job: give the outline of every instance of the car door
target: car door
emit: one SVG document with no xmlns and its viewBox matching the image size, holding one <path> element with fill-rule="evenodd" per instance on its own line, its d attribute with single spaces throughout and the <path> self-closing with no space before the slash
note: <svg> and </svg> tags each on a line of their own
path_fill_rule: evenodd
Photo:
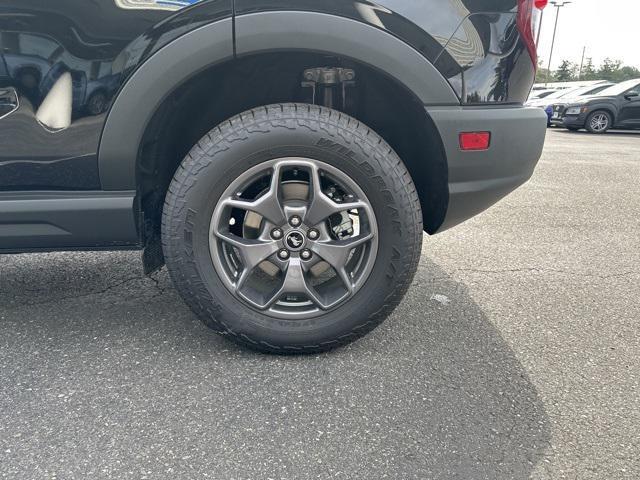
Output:
<svg viewBox="0 0 640 480">
<path fill-rule="evenodd" d="M 617 124 L 622 127 L 635 128 L 640 128 L 640 85 L 637 86 L 622 94 L 620 101 L 621 102 L 620 107 Z"/>
<path fill-rule="evenodd" d="M 97 154 L 101 133 L 110 103 L 124 77 L 122 68 L 128 57 L 127 46 L 179 7 L 156 9 L 153 1 L 146 9 L 133 9 L 118 0 L 99 0 L 88 2 L 81 0 L 3 0 L 0 4 L 0 50 L 3 56 L 0 77 L 0 191 L 52 191 L 101 190 Z"/>
<path fill-rule="evenodd" d="M 96 138 L 84 129 L 78 129 L 72 124 L 73 114 L 74 77 L 80 75 L 64 63 L 53 60 L 65 48 L 53 37 L 36 32 L 20 30 L 21 25 L 16 24 L 14 30 L 4 28 L 0 35 L 0 41 L 7 73 L 3 99 L 3 113 L 0 117 L 0 190 L 49 188 L 90 189 L 99 187 L 97 172 L 86 154 L 91 150 L 89 143 Z M 71 170 L 79 166 L 78 174 Z"/>
</svg>

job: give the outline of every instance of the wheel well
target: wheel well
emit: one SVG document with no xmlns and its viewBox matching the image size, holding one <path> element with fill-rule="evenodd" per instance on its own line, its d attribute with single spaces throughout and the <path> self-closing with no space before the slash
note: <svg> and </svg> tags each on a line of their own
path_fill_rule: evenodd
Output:
<svg viewBox="0 0 640 480">
<path fill-rule="evenodd" d="M 439 133 L 421 103 L 401 85 L 386 75 L 366 65 L 347 59 L 311 53 L 293 52 L 277 52 L 239 58 L 201 72 L 179 87 L 164 101 L 145 130 L 137 161 L 138 196 L 144 221 L 145 240 L 156 237 L 160 229 L 162 209 L 167 188 L 179 164 L 193 146 L 209 131 L 224 120 L 249 109 L 273 103 L 300 102 L 311 103 L 306 89 L 302 87 L 304 69 L 318 67 L 341 67 L 353 69 L 356 74 L 356 86 L 351 89 L 348 113 L 374 130 L 390 144 L 406 164 L 417 188 L 422 205 L 425 230 L 433 234 L 443 221 L 448 201 L 448 179 L 446 158 Z"/>
<path fill-rule="evenodd" d="M 616 119 L 616 115 L 614 111 L 609 107 L 601 107 L 594 109 L 594 111 L 590 113 L 588 117 L 599 111 L 603 111 L 607 113 L 611 116 L 612 122 L 613 123 L 615 124 Z"/>
</svg>

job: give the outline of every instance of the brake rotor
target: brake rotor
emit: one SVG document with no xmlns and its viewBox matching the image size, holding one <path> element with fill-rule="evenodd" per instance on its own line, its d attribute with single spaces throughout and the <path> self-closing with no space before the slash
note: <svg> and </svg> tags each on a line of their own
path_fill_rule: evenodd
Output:
<svg viewBox="0 0 640 480">
<path fill-rule="evenodd" d="M 309 191 L 309 186 L 307 182 L 299 181 L 287 181 L 282 183 L 282 197 L 284 203 L 299 202 L 307 202 Z M 243 233 L 245 238 L 254 238 L 258 236 L 261 230 L 263 217 L 255 212 L 248 211 L 245 216 L 243 224 Z"/>
</svg>

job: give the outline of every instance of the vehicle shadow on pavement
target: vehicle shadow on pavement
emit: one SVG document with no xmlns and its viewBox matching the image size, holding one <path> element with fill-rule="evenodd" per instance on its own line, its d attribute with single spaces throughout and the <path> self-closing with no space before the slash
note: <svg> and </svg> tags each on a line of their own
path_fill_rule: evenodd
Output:
<svg viewBox="0 0 640 480">
<path fill-rule="evenodd" d="M 523 366 L 462 283 L 456 282 L 431 261 L 423 259 L 414 284 L 406 298 L 387 323 L 360 342 L 325 355 L 284 357 L 268 356 L 246 351 L 209 332 L 187 309 L 172 288 L 165 270 L 152 279 L 142 278 L 137 253 L 80 253 L 0 257 L 0 465 L 9 478 L 37 478 L 44 472 L 56 472 L 59 478 L 142 478 L 192 478 L 206 474 L 219 479 L 263 478 L 418 479 L 524 479 L 541 473 L 541 461 L 550 442 L 550 424 L 543 405 Z"/>
</svg>

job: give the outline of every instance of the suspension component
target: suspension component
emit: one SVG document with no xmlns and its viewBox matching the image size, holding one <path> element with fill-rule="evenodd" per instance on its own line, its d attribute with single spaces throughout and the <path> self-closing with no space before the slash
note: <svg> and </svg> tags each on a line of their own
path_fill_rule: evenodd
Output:
<svg viewBox="0 0 640 480">
<path fill-rule="evenodd" d="M 347 91 L 355 86 L 356 72 L 352 69 L 337 67 L 320 67 L 304 70 L 303 75 L 302 88 L 311 88 L 311 99 L 313 104 L 322 105 L 328 108 L 337 109 L 346 112 L 349 110 L 348 105 Z"/>
</svg>

